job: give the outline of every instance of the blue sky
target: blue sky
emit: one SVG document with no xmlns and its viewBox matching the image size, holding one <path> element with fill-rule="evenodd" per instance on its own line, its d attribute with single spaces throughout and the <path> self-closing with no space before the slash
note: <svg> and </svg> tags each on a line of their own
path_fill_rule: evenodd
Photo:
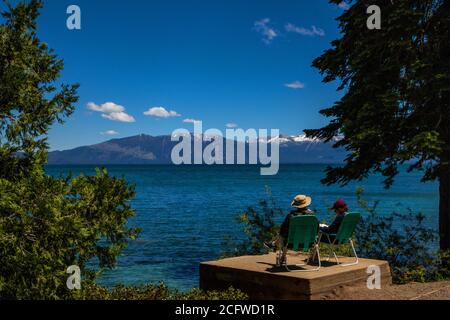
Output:
<svg viewBox="0 0 450 320">
<path fill-rule="evenodd" d="M 45 7 L 39 20 L 39 35 L 66 62 L 61 80 L 66 83 L 81 83 L 76 111 L 64 125 L 56 125 L 51 129 L 49 140 L 52 151 L 100 142 L 115 137 L 124 137 L 142 133 L 154 135 L 169 134 L 176 128 L 192 129 L 193 125 L 182 121 L 189 119 L 202 120 L 204 128 L 216 128 L 224 130 L 227 123 L 237 124 L 241 128 L 276 128 L 287 134 L 300 134 L 303 129 L 317 127 L 327 123 L 317 112 L 330 105 L 339 98 L 334 85 L 321 84 L 321 76 L 311 65 L 312 60 L 330 46 L 330 42 L 339 36 L 336 19 L 344 10 L 323 0 L 314 1 L 246 0 L 176 0 L 134 0 L 122 1 L 100 0 L 44 0 Z M 73 3 L 81 8 L 81 30 L 66 29 L 67 7 Z"/>
</svg>

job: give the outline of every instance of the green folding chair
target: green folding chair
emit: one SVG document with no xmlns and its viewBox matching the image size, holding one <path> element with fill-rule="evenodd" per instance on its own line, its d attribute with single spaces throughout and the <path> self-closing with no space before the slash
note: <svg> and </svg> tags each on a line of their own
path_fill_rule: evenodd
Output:
<svg viewBox="0 0 450 320">
<path fill-rule="evenodd" d="M 329 261 L 333 254 L 338 265 L 343 266 L 348 266 L 355 265 L 359 263 L 359 259 L 356 252 L 353 242 L 351 238 L 355 231 L 356 227 L 359 222 L 361 218 L 360 213 L 356 212 L 348 212 L 345 216 L 336 234 L 332 234 L 320 231 L 319 238 L 319 243 L 323 236 L 327 236 L 328 243 L 330 246 L 330 254 L 327 261 Z M 350 263 L 345 263 L 347 264 L 340 263 L 338 258 L 334 250 L 335 246 L 341 245 L 350 243 L 353 253 L 357 261 Z M 332 237 L 334 240 L 332 241 Z"/>
<path fill-rule="evenodd" d="M 320 269 L 321 265 L 319 248 L 318 237 L 318 229 L 319 223 L 316 217 L 312 215 L 305 215 L 301 216 L 295 216 L 290 219 L 288 237 L 286 244 L 280 251 L 277 258 L 277 261 L 282 261 L 282 263 L 288 271 L 304 272 L 307 271 L 316 271 Z M 297 264 L 294 266 L 304 266 L 308 264 L 311 258 L 314 259 L 317 254 L 318 260 L 318 267 L 313 269 L 306 269 L 292 270 L 288 268 L 286 254 L 289 246 L 292 246 L 292 250 L 298 252 L 302 251 L 308 253 L 308 258 L 304 264 Z"/>
</svg>

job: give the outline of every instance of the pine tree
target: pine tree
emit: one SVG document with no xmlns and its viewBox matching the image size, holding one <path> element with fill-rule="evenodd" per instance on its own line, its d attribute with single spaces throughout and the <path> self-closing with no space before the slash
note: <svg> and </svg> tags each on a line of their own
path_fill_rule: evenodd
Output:
<svg viewBox="0 0 450 320">
<path fill-rule="evenodd" d="M 399 165 L 408 164 L 408 171 L 423 170 L 423 181 L 438 180 L 440 187 L 439 226 L 441 250 L 450 249 L 450 0 L 356 0 L 346 1 L 349 7 L 338 19 L 342 38 L 333 41 L 332 46 L 312 63 L 322 73 L 325 84 L 336 81 L 344 96 L 330 107 L 321 110 L 321 114 L 332 119 L 324 128 L 305 130 L 308 136 L 321 138 L 328 141 L 335 136 L 343 137 L 334 146 L 344 148 L 349 152 L 343 166 L 327 168 L 323 183 L 330 184 L 336 183 L 345 184 L 353 180 L 359 180 L 374 172 L 381 173 L 385 178 L 385 186 L 390 187 L 399 171 Z M 378 5 L 381 10 L 381 30 L 368 30 L 366 23 L 369 16 L 366 11 L 369 5 Z M 331 0 L 330 3 L 339 4 L 341 0 Z"/>
<path fill-rule="evenodd" d="M 58 90 L 54 85 L 63 67 L 63 63 L 36 35 L 36 22 L 42 3 L 37 0 L 32 0 L 25 2 L 19 2 L 15 7 L 8 5 L 0 25 L 0 299 L 51 299 L 74 298 L 74 293 L 66 285 L 68 267 L 75 265 L 81 269 L 82 287 L 93 285 L 99 271 L 115 266 L 118 256 L 130 239 L 136 237 L 138 230 L 127 226 L 128 219 L 135 214 L 128 201 L 134 196 L 134 188 L 123 179 L 110 177 L 105 170 L 98 169 L 96 176 L 87 176 L 56 178 L 45 175 L 44 169 L 47 153 L 47 133 L 52 124 L 61 122 L 73 112 L 77 99 L 77 85 L 63 85 Z"/>
</svg>

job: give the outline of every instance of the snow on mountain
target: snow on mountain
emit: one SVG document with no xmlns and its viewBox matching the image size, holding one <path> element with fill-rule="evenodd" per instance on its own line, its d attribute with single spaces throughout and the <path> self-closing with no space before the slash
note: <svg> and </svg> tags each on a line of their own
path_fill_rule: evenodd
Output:
<svg viewBox="0 0 450 320">
<path fill-rule="evenodd" d="M 79 147 L 71 150 L 59 151 L 54 151 L 49 153 L 49 164 L 94 164 L 98 165 L 109 164 L 171 164 L 171 149 L 180 142 L 172 140 L 171 135 L 159 136 L 156 137 L 142 134 L 136 136 L 109 140 L 95 145 Z M 293 136 L 285 135 L 281 135 L 278 137 L 260 138 L 259 142 L 273 142 L 278 141 L 280 148 L 280 159 L 281 163 L 337 163 L 342 162 L 346 154 L 345 150 L 332 148 L 333 142 L 338 141 L 339 137 L 330 142 L 324 143 L 318 139 L 314 139 L 308 138 L 304 135 Z M 201 139 L 202 135 L 193 135 L 192 143 L 196 140 Z M 209 142 L 202 141 L 202 145 L 206 146 Z"/>
</svg>

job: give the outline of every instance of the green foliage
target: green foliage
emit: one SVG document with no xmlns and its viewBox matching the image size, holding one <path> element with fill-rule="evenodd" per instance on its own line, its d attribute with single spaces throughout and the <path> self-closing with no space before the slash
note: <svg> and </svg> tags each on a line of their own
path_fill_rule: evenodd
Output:
<svg viewBox="0 0 450 320">
<path fill-rule="evenodd" d="M 222 291 L 205 291 L 195 288 L 190 291 L 186 293 L 177 293 L 172 296 L 173 299 L 178 300 L 248 300 L 248 295 L 237 289 L 231 287 L 226 290 Z"/>
<path fill-rule="evenodd" d="M 362 257 L 379 259 L 388 261 L 390 265 L 394 282 L 401 283 L 416 281 L 420 282 L 438 280 L 449 277 L 450 270 L 442 264 L 442 260 L 446 258 L 446 253 L 431 249 L 437 247 L 438 234 L 435 229 L 424 226 L 425 216 L 421 213 L 416 213 L 409 209 L 404 213 L 394 212 L 389 215 L 381 215 L 377 214 L 378 201 L 370 205 L 362 196 L 363 191 L 360 187 L 357 192 L 359 206 L 363 213 L 363 218 L 356 231 L 356 239 L 357 251 Z"/>
<path fill-rule="evenodd" d="M 119 285 L 110 290 L 104 287 L 96 285 L 90 285 L 77 292 L 74 298 L 81 300 L 244 300 L 248 299 L 248 296 L 240 291 L 231 287 L 223 291 L 205 291 L 195 288 L 187 292 L 180 292 L 169 288 L 163 283 L 155 285 L 127 286 Z"/>
<path fill-rule="evenodd" d="M 36 33 L 36 22 L 42 3 L 37 0 L 32 0 L 28 2 L 19 2 L 15 8 L 7 4 L 8 10 L 1 12 L 5 23 L 0 26 L 0 177 L 11 179 L 19 178 L 26 175 L 35 170 L 40 170 L 46 159 L 47 143 L 46 135 L 50 126 L 56 122 L 62 123 L 65 118 L 71 114 L 78 99 L 76 92 L 78 85 L 68 85 L 62 84 L 59 89 L 54 84 L 63 68 L 63 61 L 59 59 L 47 45 L 39 40 Z"/>
<path fill-rule="evenodd" d="M 283 214 L 282 210 L 277 206 L 271 194 L 271 190 L 267 188 L 268 200 L 260 200 L 259 205 L 256 209 L 253 207 L 249 207 L 243 212 L 237 215 L 235 221 L 238 224 L 242 226 L 242 230 L 245 236 L 243 239 L 235 239 L 231 237 L 226 237 L 223 246 L 223 250 L 222 257 L 238 256 L 245 255 L 255 255 L 265 253 L 267 250 L 263 247 L 263 242 L 273 239 L 278 233 L 279 229 L 274 220 L 277 216 L 282 216 Z"/>
<path fill-rule="evenodd" d="M 63 62 L 43 43 L 36 36 L 36 22 L 42 3 L 37 0 L 19 3 L 14 7 L 7 5 L 8 11 L 2 12 L 4 24 L 0 25 L 0 297 L 4 299 L 53 299 L 70 298 L 73 293 L 66 288 L 67 266 L 76 265 L 80 267 L 84 283 L 91 284 L 102 269 L 115 267 L 117 257 L 129 241 L 137 236 L 138 230 L 127 226 L 128 219 L 134 215 L 134 211 L 128 202 L 134 195 L 134 187 L 128 185 L 125 180 L 110 177 L 105 170 L 98 170 L 94 177 L 83 176 L 55 179 L 44 174 L 47 150 L 46 136 L 50 126 L 63 120 L 72 113 L 78 98 L 76 94 L 77 86 L 63 85 L 58 91 L 54 85 L 63 67 Z"/>
<path fill-rule="evenodd" d="M 404 164 L 409 166 L 408 171 L 418 170 L 423 171 L 423 181 L 440 179 L 439 233 L 441 250 L 450 250 L 450 40 L 450 2 L 446 0 L 345 0 L 351 6 L 338 19 L 341 38 L 331 42 L 332 47 L 312 62 L 323 76 L 323 82 L 328 83 L 336 81 L 339 85 L 337 89 L 344 91 L 343 97 L 332 106 L 321 110 L 321 114 L 331 119 L 328 125 L 319 129 L 304 130 L 307 136 L 329 140 L 336 136 L 342 137 L 334 146 L 345 148 L 348 152 L 344 165 L 335 167 L 329 166 L 322 182 L 328 184 L 344 184 L 367 177 L 371 173 L 381 173 L 385 178 L 385 187 L 390 187 L 399 171 L 398 166 Z M 381 30 L 370 30 L 366 24 L 368 16 L 365 11 L 369 5 L 378 5 L 381 10 Z M 338 4 L 342 0 L 330 0 L 331 3 Z"/>
<path fill-rule="evenodd" d="M 400 1 L 378 0 L 355 0 L 346 2 L 352 5 L 338 19 L 342 38 L 332 41 L 332 48 L 327 50 L 312 63 L 321 73 L 325 83 L 337 80 L 340 84 L 337 90 L 345 90 L 343 97 L 332 106 L 321 111 L 324 116 L 332 118 L 328 125 L 320 129 L 306 130 L 307 136 L 323 138 L 328 141 L 336 135 L 343 136 L 334 146 L 346 148 L 349 152 L 344 167 L 328 167 L 324 184 L 344 183 L 367 176 L 371 172 L 378 172 L 386 177 L 385 184 L 389 187 L 398 171 L 397 165 L 410 162 L 409 170 L 421 169 L 425 170 L 424 180 L 437 178 L 440 167 L 448 167 L 450 160 L 450 46 L 450 10 L 448 1 L 438 0 L 406 0 Z M 382 13 L 382 30 L 369 30 L 366 26 L 366 7 L 374 4 L 380 6 Z M 338 4 L 339 0 L 329 1 Z"/>
<path fill-rule="evenodd" d="M 0 296 L 11 298 L 61 298 L 68 294 L 65 284 L 68 275 L 65 273 L 68 266 L 75 265 L 79 266 L 86 281 L 93 280 L 101 268 L 111 268 L 115 266 L 116 258 L 126 245 L 127 241 L 136 237 L 138 230 L 126 226 L 128 219 L 135 214 L 128 202 L 134 195 L 134 190 L 124 180 L 110 177 L 105 170 L 97 170 L 97 175 L 91 177 L 83 176 L 58 180 L 38 173 L 13 182 L 0 178 Z M 97 262 L 97 270 L 89 262 L 93 259 Z"/>
<path fill-rule="evenodd" d="M 119 285 L 110 290 L 102 286 L 96 285 L 91 285 L 83 287 L 81 291 L 76 291 L 75 295 L 75 299 L 82 300 L 161 300 L 171 296 L 171 291 L 167 286 L 162 283 L 155 285 L 129 286 Z"/>
</svg>

